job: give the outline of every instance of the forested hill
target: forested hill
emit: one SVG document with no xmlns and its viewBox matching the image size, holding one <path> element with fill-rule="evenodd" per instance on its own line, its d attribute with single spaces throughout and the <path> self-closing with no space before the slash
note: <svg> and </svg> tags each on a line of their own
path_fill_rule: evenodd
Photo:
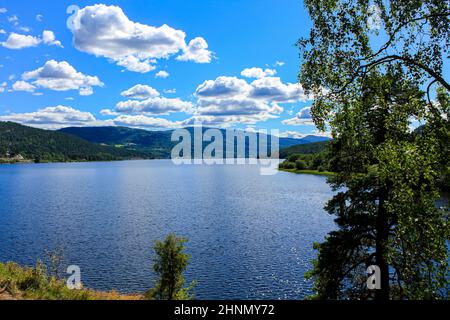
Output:
<svg viewBox="0 0 450 320">
<path fill-rule="evenodd" d="M 0 122 L 0 160 L 4 162 L 10 159 L 25 159 L 38 162 L 75 161 L 101 161 L 118 160 L 143 157 L 144 155 L 136 151 L 98 145 L 84 140 L 75 136 L 61 132 L 45 130 L 33 128 L 10 122 Z"/>
<path fill-rule="evenodd" d="M 151 131 L 121 127 L 71 127 L 62 129 L 60 132 L 69 133 L 91 142 L 113 146 L 119 146 L 129 149 L 133 149 L 152 154 L 158 158 L 169 158 L 172 148 L 178 143 L 171 141 L 173 130 L 161 131 Z M 282 149 L 297 145 L 313 143 L 319 141 L 329 140 L 329 138 L 311 135 L 301 139 L 287 138 L 279 138 L 279 147 Z M 193 137 L 194 128 L 190 127 L 185 129 L 189 131 Z M 226 130 L 221 129 L 224 139 L 226 141 Z M 269 138 L 267 143 L 271 144 L 271 138 Z M 250 149 L 247 143 L 246 150 Z M 203 132 L 209 128 L 204 127 Z M 224 140 L 224 146 L 226 143 Z"/>
<path fill-rule="evenodd" d="M 326 150 L 330 143 L 329 141 L 321 141 L 323 142 L 318 142 L 306 144 L 297 145 L 286 148 L 280 150 L 280 157 L 281 159 L 285 159 L 292 155 L 297 154 L 316 154 L 321 153 L 321 152 Z"/>
<path fill-rule="evenodd" d="M 124 127 L 68 127 L 60 130 L 60 132 L 67 133 L 73 135 L 90 142 L 114 147 L 118 147 L 130 150 L 138 150 L 147 154 L 151 154 L 156 158 L 169 158 L 171 150 L 176 143 L 171 142 L 172 131 L 151 131 L 139 129 L 135 129 Z"/>
<path fill-rule="evenodd" d="M 99 127 L 67 128 L 56 131 L 38 129 L 10 122 L 0 122 L 0 162 L 13 162 L 17 160 L 26 160 L 38 162 L 93 161 L 100 161 L 119 160 L 137 158 L 169 158 L 173 146 L 179 142 L 171 142 L 172 131 L 151 131 L 119 127 Z M 297 153 L 300 147 L 302 150 L 317 149 L 316 144 L 310 142 L 323 139 L 323 137 L 309 136 L 302 139 L 280 138 L 280 147 L 283 156 L 285 151 Z M 245 151 L 248 152 L 250 147 L 247 142 Z M 270 150 L 271 137 L 268 141 Z M 223 130 L 224 139 L 227 132 Z M 193 131 L 193 127 L 186 130 Z"/>
</svg>

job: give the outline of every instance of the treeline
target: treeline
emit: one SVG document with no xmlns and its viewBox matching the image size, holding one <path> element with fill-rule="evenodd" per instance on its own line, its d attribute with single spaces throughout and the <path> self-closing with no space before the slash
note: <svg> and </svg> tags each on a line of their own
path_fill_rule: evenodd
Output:
<svg viewBox="0 0 450 320">
<path fill-rule="evenodd" d="M 283 159 L 287 159 L 289 156 L 301 154 L 317 154 L 324 151 L 328 149 L 330 145 L 330 141 L 326 141 L 322 142 L 318 142 L 305 144 L 301 144 L 292 146 L 286 148 L 282 148 L 280 151 L 280 158 Z"/>
<path fill-rule="evenodd" d="M 284 162 L 280 164 L 280 169 L 297 170 L 301 171 L 302 170 L 316 170 L 320 172 L 325 172 L 330 171 L 330 166 L 327 152 L 321 152 L 316 154 L 294 154 L 289 156 Z"/>
<path fill-rule="evenodd" d="M 36 162 L 58 162 L 81 161 L 103 161 L 122 160 L 136 158 L 148 158 L 148 155 L 137 151 L 98 145 L 66 133 L 37 129 L 10 122 L 0 122 L 0 159 L 4 162 L 13 162 L 17 160 L 30 160 Z"/>
</svg>

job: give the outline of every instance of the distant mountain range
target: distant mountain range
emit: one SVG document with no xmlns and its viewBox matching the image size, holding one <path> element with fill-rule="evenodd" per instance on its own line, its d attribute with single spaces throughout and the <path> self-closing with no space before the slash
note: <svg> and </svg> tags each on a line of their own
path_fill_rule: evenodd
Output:
<svg viewBox="0 0 450 320">
<path fill-rule="evenodd" d="M 70 127 L 59 130 L 62 132 L 68 133 L 93 143 L 124 148 L 131 150 L 135 150 L 149 154 L 156 158 L 170 158 L 171 150 L 178 142 L 172 142 L 171 137 L 174 130 L 162 131 L 151 131 L 121 127 Z M 279 138 L 279 145 L 280 149 L 288 148 L 292 146 L 326 141 L 331 140 L 326 137 L 310 135 L 300 139 L 288 138 Z M 194 127 L 184 128 L 194 135 Z M 227 130 L 220 129 L 224 138 L 226 137 Z M 270 151 L 271 139 L 268 135 L 269 152 Z M 248 153 L 249 146 L 246 144 L 246 152 Z M 203 127 L 203 132 L 210 128 Z M 256 136 L 260 138 L 261 134 Z M 205 147 L 208 143 L 204 143 Z"/>
<path fill-rule="evenodd" d="M 163 131 L 151 131 L 121 127 L 69 127 L 57 131 L 37 129 L 11 122 L 0 122 L 0 162 L 7 162 L 14 159 L 25 159 L 38 162 L 93 161 L 116 160 L 139 158 L 148 158 L 169 159 L 172 149 L 178 142 L 171 142 L 173 130 Z M 304 145 L 329 140 L 328 138 L 316 136 L 308 136 L 302 139 L 280 138 L 279 142 L 281 150 L 298 145 Z M 193 135 L 194 127 L 186 128 Z M 221 129 L 223 136 L 226 137 L 226 130 Z M 249 150 L 249 145 L 247 141 L 246 146 L 246 154 Z M 268 135 L 269 151 L 270 147 L 271 137 Z"/>
</svg>

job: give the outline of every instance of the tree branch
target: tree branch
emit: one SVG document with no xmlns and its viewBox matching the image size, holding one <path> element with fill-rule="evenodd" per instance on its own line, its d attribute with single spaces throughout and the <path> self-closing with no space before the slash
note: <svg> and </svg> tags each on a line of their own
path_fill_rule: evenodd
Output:
<svg viewBox="0 0 450 320">
<path fill-rule="evenodd" d="M 442 13 L 432 14 L 424 16 L 409 20 L 399 25 L 391 34 L 387 42 L 375 53 L 367 57 L 360 59 L 360 61 L 362 61 L 372 59 L 377 56 L 382 52 L 387 49 L 394 40 L 397 33 L 401 31 L 401 29 L 408 25 L 408 24 L 422 20 L 428 20 L 429 18 L 446 17 L 450 16 L 450 12 L 445 12 L 447 13 Z"/>
</svg>

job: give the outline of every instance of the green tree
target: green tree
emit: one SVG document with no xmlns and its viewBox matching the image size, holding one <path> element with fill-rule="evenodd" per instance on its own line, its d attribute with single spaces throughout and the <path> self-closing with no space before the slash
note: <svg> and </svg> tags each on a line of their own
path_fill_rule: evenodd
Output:
<svg viewBox="0 0 450 320">
<path fill-rule="evenodd" d="M 306 0 L 306 4 L 314 24 L 309 39 L 303 39 L 299 42 L 304 58 L 299 80 L 308 93 L 314 94 L 316 98 L 312 111 L 315 122 L 320 129 L 331 128 L 334 138 L 331 149 L 331 170 L 339 173 L 329 181 L 338 193 L 327 205 L 328 212 L 337 216 L 338 230 L 330 233 L 325 242 L 316 245 L 319 255 L 309 276 L 314 279 L 318 298 L 329 299 L 354 298 L 407 298 L 411 299 L 442 298 L 448 296 L 449 278 L 447 241 L 450 237 L 448 213 L 434 206 L 439 195 L 437 184 L 440 175 L 448 169 L 449 149 L 449 111 L 448 82 L 442 73 L 442 60 L 449 55 L 449 1 L 334 1 Z M 381 270 L 381 289 L 369 293 L 366 287 L 366 267 L 377 264 Z M 411 119 L 420 120 L 426 123 L 421 133 L 410 131 Z M 373 48 L 372 40 L 380 34 L 389 40 L 379 48 Z M 368 18 L 379 19 L 379 28 L 374 29 Z M 431 87 L 435 84 L 439 85 L 435 93 L 436 101 L 432 101 Z M 376 17 L 370 11 L 375 7 Z"/>
<path fill-rule="evenodd" d="M 300 159 L 295 162 L 296 168 L 298 170 L 305 170 L 307 168 L 307 164 L 304 160 L 300 160 Z"/>
<path fill-rule="evenodd" d="M 156 255 L 154 265 L 154 271 L 158 274 L 159 278 L 155 288 L 150 291 L 147 295 L 153 298 L 161 300 L 189 300 L 193 298 L 191 292 L 196 283 L 192 282 L 190 286 L 184 288 L 185 280 L 183 274 L 187 267 L 190 259 L 190 256 L 184 252 L 185 248 L 185 243 L 189 240 L 178 237 L 174 234 L 170 234 L 163 242 L 157 241 L 154 247 Z"/>
<path fill-rule="evenodd" d="M 428 94 L 433 84 L 438 84 L 450 91 L 449 81 L 442 73 L 443 60 L 449 58 L 450 48 L 450 1 L 434 0 L 405 0 L 387 1 L 379 0 L 365 1 L 343 0 L 305 0 L 304 2 L 312 19 L 313 25 L 309 38 L 299 40 L 298 45 L 302 51 L 303 59 L 300 76 L 300 80 L 307 92 L 314 93 L 317 99 L 316 105 L 331 98 L 337 98 L 342 94 L 347 94 L 360 87 L 362 79 L 373 70 L 395 64 L 400 65 L 410 80 L 418 81 L 422 85 L 426 85 Z M 313 109 L 313 116 L 321 127 L 325 125 L 324 118 L 331 110 L 324 107 Z M 382 41 L 382 45 L 372 45 Z"/>
</svg>

